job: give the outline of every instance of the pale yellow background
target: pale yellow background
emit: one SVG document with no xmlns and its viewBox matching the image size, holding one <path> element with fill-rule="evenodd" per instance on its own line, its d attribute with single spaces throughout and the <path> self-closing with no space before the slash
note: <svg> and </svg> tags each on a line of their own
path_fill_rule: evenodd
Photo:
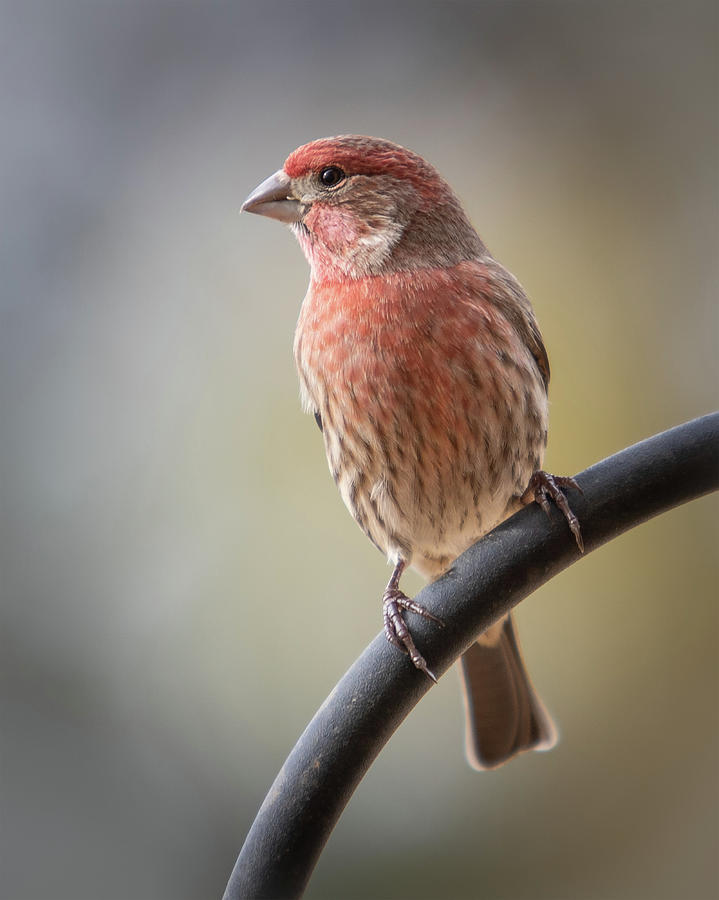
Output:
<svg viewBox="0 0 719 900">
<path fill-rule="evenodd" d="M 570 474 L 644 437 L 717 406 L 718 179 L 717 17 L 714 3 L 484 2 L 406 3 L 5 0 L 2 4 L 0 182 L 3 216 L 0 340 L 0 587 L 2 594 L 2 896 L 12 900 L 190 900 L 220 896 L 247 827 L 288 750 L 334 683 L 379 629 L 385 563 L 345 513 L 327 471 L 318 430 L 300 411 L 290 345 L 308 270 L 290 234 L 275 222 L 237 214 L 242 200 L 294 147 L 314 137 L 350 131 L 391 137 L 428 157 L 454 186 L 489 248 L 519 277 L 534 300 L 553 367 L 549 468 Z M 493 774 L 474 775 L 462 758 L 461 709 L 455 674 L 443 678 L 394 737 L 351 801 L 317 869 L 308 898 L 566 898 L 572 900 L 710 898 L 717 892 L 717 503 L 705 499 L 654 521 L 584 560 L 525 602 L 519 612 L 523 643 L 537 686 L 561 725 L 562 743 L 550 754 L 528 756 Z"/>
</svg>

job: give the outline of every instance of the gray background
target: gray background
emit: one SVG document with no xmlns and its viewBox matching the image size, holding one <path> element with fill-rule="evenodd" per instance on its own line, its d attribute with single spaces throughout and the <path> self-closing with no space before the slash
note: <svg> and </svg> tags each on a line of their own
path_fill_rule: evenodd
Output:
<svg viewBox="0 0 719 900">
<path fill-rule="evenodd" d="M 1 162 L 0 457 L 0 568 L 2 656 L 2 897 L 11 900 L 150 900 L 218 897 L 259 803 L 299 732 L 344 670 L 380 628 L 380 593 L 389 571 L 344 510 L 328 475 L 316 426 L 299 409 L 290 342 L 308 271 L 292 237 L 276 223 L 237 214 L 244 196 L 300 143 L 329 133 L 358 132 L 390 137 L 426 155 L 454 186 L 490 249 L 520 278 L 533 299 L 553 364 L 549 469 L 570 474 L 647 435 L 713 409 L 716 404 L 718 180 L 717 14 L 715 4 L 618 2 L 332 3 L 4 0 L 0 32 Z M 355 795 L 327 847 L 308 892 L 309 898 L 705 898 L 717 892 L 717 723 L 716 502 L 705 499 L 649 524 L 583 561 L 524 603 L 518 615 L 530 670 L 563 732 L 556 751 L 524 757 L 495 773 L 476 776 L 463 762 L 460 701 L 454 673 L 441 680 L 394 737 Z"/>
</svg>

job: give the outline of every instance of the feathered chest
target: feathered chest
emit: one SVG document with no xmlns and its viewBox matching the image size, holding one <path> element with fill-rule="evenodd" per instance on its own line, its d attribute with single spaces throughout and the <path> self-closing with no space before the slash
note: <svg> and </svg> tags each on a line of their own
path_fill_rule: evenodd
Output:
<svg viewBox="0 0 719 900">
<path fill-rule="evenodd" d="M 430 370 L 443 369 L 442 360 L 449 350 L 448 343 L 459 343 L 459 335 L 451 336 L 448 319 L 454 319 L 454 328 L 458 326 L 457 310 L 450 316 L 441 309 L 443 297 L 421 288 L 422 276 L 414 279 L 406 272 L 403 277 L 369 278 L 342 283 L 311 284 L 299 317 L 295 341 L 295 353 L 300 374 L 306 378 L 310 399 L 320 402 L 322 392 L 332 392 L 340 402 L 345 394 L 361 405 L 380 406 L 394 400 Z"/>
<path fill-rule="evenodd" d="M 381 428 L 403 419 L 425 428 L 427 419 L 432 419 L 439 430 L 458 432 L 477 411 L 483 395 L 490 407 L 506 401 L 530 406 L 533 398 L 519 394 L 517 384 L 533 395 L 546 393 L 537 366 L 526 344 L 501 309 L 483 299 L 481 278 L 469 283 L 451 270 L 431 270 L 345 282 L 324 284 L 311 283 L 299 316 L 295 339 L 295 351 L 304 407 L 325 417 L 368 416 Z"/>
<path fill-rule="evenodd" d="M 501 516 L 510 498 L 523 488 L 541 456 L 546 436 L 546 395 L 542 378 L 532 354 L 506 316 L 463 283 L 454 281 L 447 272 L 367 280 L 337 285 L 311 285 L 299 318 L 294 347 L 304 406 L 320 416 L 329 466 L 348 507 L 373 540 L 381 547 L 447 546 L 447 554 L 457 550 L 456 533 L 468 529 L 476 536 L 483 521 Z"/>
<path fill-rule="evenodd" d="M 295 355 L 301 382 L 304 406 L 334 419 L 333 413 L 343 416 L 350 413 L 352 407 L 377 416 L 381 410 L 389 410 L 397 401 L 399 393 L 412 381 L 417 366 L 415 355 L 423 338 L 417 324 L 402 317 L 395 298 L 378 293 L 369 300 L 366 289 L 357 284 L 357 291 L 333 285 L 320 289 L 311 287 L 301 310 L 295 338 Z"/>
</svg>

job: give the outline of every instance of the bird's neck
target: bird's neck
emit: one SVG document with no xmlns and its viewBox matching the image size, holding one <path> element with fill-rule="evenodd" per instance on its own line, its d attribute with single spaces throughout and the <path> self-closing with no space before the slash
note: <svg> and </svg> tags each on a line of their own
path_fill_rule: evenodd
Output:
<svg viewBox="0 0 719 900">
<path fill-rule="evenodd" d="M 423 273 L 440 269 L 451 269 L 464 262 L 482 262 L 490 258 L 487 249 L 467 219 L 458 203 L 453 201 L 416 210 L 406 223 L 383 221 L 371 228 L 344 210 L 324 212 L 322 216 L 294 225 L 293 230 L 311 267 L 313 280 L 316 284 L 363 280 L 367 278 L 392 276 L 421 277 Z"/>
</svg>

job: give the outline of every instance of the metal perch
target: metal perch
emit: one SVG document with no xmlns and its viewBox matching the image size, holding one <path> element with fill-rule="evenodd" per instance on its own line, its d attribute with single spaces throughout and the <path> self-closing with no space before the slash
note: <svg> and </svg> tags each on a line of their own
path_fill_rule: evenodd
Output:
<svg viewBox="0 0 719 900">
<path fill-rule="evenodd" d="M 379 634 L 346 673 L 312 719 L 279 772 L 252 825 L 229 880 L 223 900 L 300 898 L 330 833 L 356 787 L 386 741 L 433 683 Z M 412 631 L 437 676 L 445 672 L 481 632 L 547 581 L 581 557 L 562 514 L 553 509 L 550 519 L 534 504 L 517 513 L 465 552 L 442 578 L 424 588 L 418 596 L 419 603 L 446 622 L 444 630 L 413 616 Z M 714 413 L 661 433 L 612 456 L 576 476 L 584 494 L 571 493 L 572 508 L 580 520 L 587 553 L 651 517 L 719 488 L 719 413 Z"/>
</svg>

